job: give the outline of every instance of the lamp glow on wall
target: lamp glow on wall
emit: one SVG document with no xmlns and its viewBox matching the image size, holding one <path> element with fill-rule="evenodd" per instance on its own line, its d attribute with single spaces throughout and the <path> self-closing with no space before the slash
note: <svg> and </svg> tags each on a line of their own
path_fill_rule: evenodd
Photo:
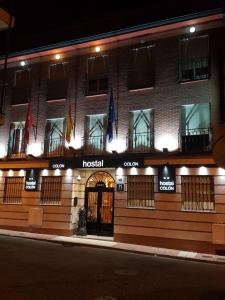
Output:
<svg viewBox="0 0 225 300">
<path fill-rule="evenodd" d="M 125 138 L 124 140 L 117 138 L 118 139 L 114 139 L 109 143 L 107 145 L 107 151 L 109 152 L 116 151 L 117 153 L 121 153 L 125 151 L 126 149 L 126 142 Z"/>
<path fill-rule="evenodd" d="M 0 145 L 0 158 L 4 158 L 6 155 L 6 147 L 2 145 Z"/>
<path fill-rule="evenodd" d="M 156 143 L 155 148 L 160 151 L 163 151 L 163 148 L 167 148 L 169 152 L 170 151 L 173 151 L 178 149 L 178 142 L 177 137 L 174 136 L 170 134 L 166 134 L 161 136 L 157 139 L 156 138 Z"/>
<path fill-rule="evenodd" d="M 37 157 L 41 155 L 42 153 L 42 148 L 40 143 L 31 143 L 33 144 L 29 144 L 27 148 L 27 152 L 28 156 L 29 154 L 34 156 Z"/>
</svg>

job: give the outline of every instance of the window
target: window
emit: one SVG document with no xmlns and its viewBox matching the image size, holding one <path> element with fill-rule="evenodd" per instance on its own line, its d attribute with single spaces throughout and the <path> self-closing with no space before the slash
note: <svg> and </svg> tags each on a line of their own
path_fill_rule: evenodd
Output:
<svg viewBox="0 0 225 300">
<path fill-rule="evenodd" d="M 26 152 L 26 146 L 24 142 L 24 122 L 15 122 L 10 124 L 9 140 L 8 145 L 8 156 L 17 158 L 24 157 Z"/>
<path fill-rule="evenodd" d="M 128 140 L 129 151 L 134 152 L 147 152 L 152 148 L 153 148 L 154 141 L 153 128 L 153 110 L 149 109 L 144 110 L 130 111 L 130 130 Z"/>
<path fill-rule="evenodd" d="M 6 204 L 21 204 L 22 202 L 22 194 L 24 182 L 24 177 L 6 177 L 5 180 L 4 192 L 3 203 Z"/>
<path fill-rule="evenodd" d="M 210 107 L 210 103 L 201 103 L 199 104 L 195 104 L 185 105 L 181 106 L 181 128 L 180 132 L 181 142 L 181 150 L 184 152 L 200 152 L 209 151 L 211 148 L 211 128 Z"/>
<path fill-rule="evenodd" d="M 68 63 L 66 62 L 62 62 L 64 63 L 59 63 L 50 65 L 49 68 L 48 72 L 47 93 L 47 99 L 48 101 L 53 100 L 66 99 L 67 95 L 67 90 L 68 70 Z"/>
<path fill-rule="evenodd" d="M 44 176 L 42 177 L 41 192 L 41 204 L 60 204 L 61 200 L 62 182 L 62 177 L 60 176 Z"/>
<path fill-rule="evenodd" d="M 181 176 L 181 191 L 182 207 L 184 210 L 203 211 L 207 211 L 214 210 L 215 203 L 214 196 L 214 183 L 213 176 Z"/>
<path fill-rule="evenodd" d="M 86 116 L 85 119 L 85 127 L 84 146 L 84 150 L 85 154 L 102 154 L 103 151 L 104 153 L 106 142 L 106 135 L 105 130 L 107 126 L 106 125 L 107 120 L 106 115 L 92 115 L 90 116 Z"/>
<path fill-rule="evenodd" d="M 14 105 L 28 103 L 30 99 L 31 95 L 31 69 L 28 68 L 24 69 L 16 70 L 14 73 L 14 82 L 12 91 L 12 95 L 11 104 Z"/>
<path fill-rule="evenodd" d="M 187 81 L 203 79 L 207 79 L 209 76 L 209 49 L 208 36 L 198 36 L 200 37 L 187 38 L 180 41 L 179 58 L 179 81 Z"/>
<path fill-rule="evenodd" d="M 46 157 L 51 157 L 62 156 L 64 153 L 64 141 L 65 123 L 65 119 L 63 118 L 60 118 L 56 119 L 48 119 L 46 123 L 45 132 L 45 143 L 44 152 Z"/>
<path fill-rule="evenodd" d="M 87 95 L 92 95 L 103 94 L 108 92 L 108 56 L 106 55 L 101 55 L 103 56 L 92 57 L 88 58 L 87 65 Z"/>
<path fill-rule="evenodd" d="M 128 177 L 127 175 L 127 203 L 128 207 L 139 208 L 149 208 L 154 207 L 154 176 L 150 176 L 140 175 L 133 176 L 129 175 Z"/>
<path fill-rule="evenodd" d="M 155 68 L 155 49 L 154 45 L 148 45 L 150 46 L 146 46 L 133 49 L 130 51 L 128 73 L 128 87 L 130 90 L 134 89 L 138 89 L 152 87 L 154 86 Z"/>
</svg>

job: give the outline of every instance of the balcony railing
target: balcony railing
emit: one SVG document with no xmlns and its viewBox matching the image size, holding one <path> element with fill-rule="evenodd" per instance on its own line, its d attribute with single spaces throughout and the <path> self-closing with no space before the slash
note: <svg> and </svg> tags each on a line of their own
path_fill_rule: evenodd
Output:
<svg viewBox="0 0 225 300">
<path fill-rule="evenodd" d="M 200 128 L 196 129 L 190 129 L 180 130 L 179 136 L 180 148 L 182 152 L 191 153 L 196 153 L 207 152 L 211 150 L 212 130 L 211 128 Z"/>
<path fill-rule="evenodd" d="M 58 138 L 54 139 L 49 139 L 45 140 L 44 145 L 44 157 L 59 157 L 64 156 L 65 150 L 65 143 L 64 138 Z"/>
<path fill-rule="evenodd" d="M 148 152 L 152 150 L 154 145 L 154 133 L 152 132 L 146 132 L 142 133 L 136 133 L 128 134 L 127 138 L 128 144 L 128 151 L 131 152 Z"/>
<path fill-rule="evenodd" d="M 87 137 L 83 138 L 83 149 L 84 155 L 96 155 L 103 154 L 105 151 L 106 140 L 106 136 L 104 135 L 100 135 L 102 136 L 95 136 Z"/>
<path fill-rule="evenodd" d="M 9 159 L 21 159 L 26 157 L 26 145 L 23 140 L 17 141 L 13 139 L 9 139 L 8 146 L 8 148 L 7 155 Z"/>
<path fill-rule="evenodd" d="M 179 66 L 179 80 L 182 81 L 188 81 L 195 80 L 206 79 L 209 77 L 208 62 L 208 57 L 199 57 L 201 58 L 192 59 L 188 59 L 184 61 L 180 61 Z"/>
</svg>

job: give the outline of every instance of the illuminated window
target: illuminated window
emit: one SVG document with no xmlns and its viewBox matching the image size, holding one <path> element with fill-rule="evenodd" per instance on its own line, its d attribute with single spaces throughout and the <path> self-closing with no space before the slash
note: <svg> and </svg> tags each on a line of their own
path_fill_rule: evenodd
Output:
<svg viewBox="0 0 225 300">
<path fill-rule="evenodd" d="M 131 175 L 127 176 L 127 206 L 131 208 L 149 208 L 154 207 L 154 176 L 142 175 Z"/>
<path fill-rule="evenodd" d="M 100 114 L 102 115 L 94 115 L 86 116 L 85 119 L 85 129 L 84 146 L 84 150 L 85 154 L 101 154 L 105 151 L 106 141 L 106 137 L 105 128 L 107 128 L 106 124 L 107 120 L 106 115 Z"/>
<path fill-rule="evenodd" d="M 203 79 L 207 79 L 209 76 L 209 45 L 208 36 L 191 37 L 180 40 L 179 59 L 179 81 L 189 81 Z"/>
<path fill-rule="evenodd" d="M 94 95 L 103 94 L 108 92 L 108 56 L 106 55 L 102 55 L 100 56 L 92 57 L 88 58 L 87 65 L 87 95 Z"/>
<path fill-rule="evenodd" d="M 184 210 L 201 211 L 209 211 L 214 210 L 215 206 L 214 191 L 214 180 L 213 176 L 181 176 L 181 191 L 182 207 Z"/>
<path fill-rule="evenodd" d="M 26 149 L 26 145 L 24 141 L 24 122 L 14 122 L 10 124 L 10 128 L 8 146 L 8 156 L 11 158 L 21 158 L 25 157 Z"/>
<path fill-rule="evenodd" d="M 64 154 L 64 145 L 65 137 L 64 139 L 65 125 L 65 119 L 63 118 L 59 118 L 57 119 L 48 119 L 46 122 L 45 133 L 44 154 L 47 157 L 54 157 L 63 156 Z"/>
<path fill-rule="evenodd" d="M 141 110 L 131 111 L 129 121 L 130 125 L 129 134 L 129 151 L 132 152 L 148 152 L 152 148 L 154 144 L 153 125 L 153 110 L 149 109 L 145 109 L 147 110 Z"/>
</svg>

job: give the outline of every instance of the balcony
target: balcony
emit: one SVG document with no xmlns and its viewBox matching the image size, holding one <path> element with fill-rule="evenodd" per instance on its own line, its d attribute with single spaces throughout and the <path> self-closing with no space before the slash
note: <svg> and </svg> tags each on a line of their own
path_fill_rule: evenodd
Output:
<svg viewBox="0 0 225 300">
<path fill-rule="evenodd" d="M 100 155 L 104 153 L 105 151 L 106 140 L 106 136 L 104 135 L 100 135 L 102 136 L 95 136 L 87 137 L 83 138 L 83 149 L 84 155 Z"/>
<path fill-rule="evenodd" d="M 211 128 L 201 128 L 197 129 L 192 129 L 180 130 L 179 136 L 180 148 L 182 152 L 187 153 L 196 153 L 207 152 L 211 150 L 212 130 Z"/>
<path fill-rule="evenodd" d="M 64 138 L 57 138 L 53 139 L 49 139 L 45 140 L 44 145 L 44 156 L 45 158 L 54 157 L 59 157 L 64 156 L 65 152 L 65 143 Z"/>
<path fill-rule="evenodd" d="M 128 134 L 127 138 L 128 144 L 128 151 L 133 153 L 138 152 L 144 153 L 145 152 L 149 152 L 153 149 L 154 143 L 154 133 L 152 132 L 145 132 L 143 133 L 136 133 Z"/>
<path fill-rule="evenodd" d="M 8 146 L 8 150 L 7 155 L 8 159 L 21 159 L 26 158 L 26 145 L 23 140 L 18 141 L 9 139 Z"/>
</svg>

